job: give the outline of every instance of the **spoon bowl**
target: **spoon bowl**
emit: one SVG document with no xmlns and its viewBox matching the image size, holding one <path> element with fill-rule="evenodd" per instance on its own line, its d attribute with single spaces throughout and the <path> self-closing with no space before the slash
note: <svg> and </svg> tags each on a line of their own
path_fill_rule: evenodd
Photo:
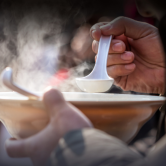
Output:
<svg viewBox="0 0 166 166">
<path fill-rule="evenodd" d="M 77 84 L 81 90 L 87 92 L 92 93 L 96 93 L 105 92 L 109 90 L 112 85 L 114 81 L 114 80 L 110 78 L 106 80 L 107 79 L 103 80 L 91 79 L 87 79 L 77 78 L 76 81 Z"/>
<path fill-rule="evenodd" d="M 113 36 L 101 36 L 99 43 L 99 47 L 98 51 L 97 58 L 95 66 L 93 70 L 88 76 L 81 78 L 76 78 L 76 83 L 81 90 L 86 92 L 93 93 L 105 92 L 109 90 L 111 87 L 114 81 L 114 79 L 109 77 L 107 73 L 107 59 L 110 45 L 112 37 Z"/>
</svg>

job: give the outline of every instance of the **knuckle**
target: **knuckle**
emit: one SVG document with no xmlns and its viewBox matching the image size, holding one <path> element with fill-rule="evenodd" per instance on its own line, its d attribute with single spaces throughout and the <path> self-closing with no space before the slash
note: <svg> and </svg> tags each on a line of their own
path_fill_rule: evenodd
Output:
<svg viewBox="0 0 166 166">
<path fill-rule="evenodd" d="M 126 19 L 127 18 L 123 16 L 119 16 L 117 19 L 117 21 L 124 22 Z"/>
<path fill-rule="evenodd" d="M 107 60 L 107 65 L 109 66 L 116 65 L 121 62 L 118 61 L 120 61 L 119 58 L 120 57 L 114 54 L 109 54 Z"/>
<path fill-rule="evenodd" d="M 118 73 L 118 69 L 116 65 L 111 65 L 113 66 L 108 66 L 107 68 L 107 72 L 110 77 L 115 78 L 117 77 Z"/>
</svg>

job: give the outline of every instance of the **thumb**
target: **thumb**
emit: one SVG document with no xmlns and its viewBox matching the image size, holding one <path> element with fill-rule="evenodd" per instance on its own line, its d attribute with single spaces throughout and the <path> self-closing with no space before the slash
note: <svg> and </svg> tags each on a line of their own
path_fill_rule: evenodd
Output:
<svg viewBox="0 0 166 166">
<path fill-rule="evenodd" d="M 43 160 L 47 157 L 49 157 L 49 155 L 58 142 L 61 136 L 60 137 L 59 131 L 57 128 L 57 126 L 52 126 L 52 125 L 49 121 L 49 123 L 43 130 L 36 134 L 28 138 L 24 139 L 16 140 L 14 139 L 10 139 L 6 141 L 6 148 L 7 152 L 10 157 L 29 157 L 34 158 L 34 156 L 38 159 L 43 159 Z M 62 95 L 59 91 L 55 89 L 50 89 L 52 90 L 48 90 L 43 96 L 43 101 L 46 107 L 46 108 L 50 115 L 50 119 L 53 113 L 54 114 L 55 114 L 57 109 L 61 107 L 65 102 L 65 101 Z"/>
<path fill-rule="evenodd" d="M 43 102 L 45 106 L 47 111 L 49 112 L 50 118 L 54 117 L 54 116 L 57 112 L 54 110 L 61 110 L 59 109 L 65 106 L 66 106 L 66 102 L 61 92 L 56 89 L 51 89 L 51 87 L 48 87 L 46 90 L 46 91 L 43 96 Z"/>
</svg>

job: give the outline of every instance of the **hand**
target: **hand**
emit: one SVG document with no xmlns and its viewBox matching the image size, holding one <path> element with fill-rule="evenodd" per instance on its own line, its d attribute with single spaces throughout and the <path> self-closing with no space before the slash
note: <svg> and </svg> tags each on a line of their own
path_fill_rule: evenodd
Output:
<svg viewBox="0 0 166 166">
<path fill-rule="evenodd" d="M 91 36 L 95 39 L 93 42 L 92 47 L 93 51 L 97 53 L 98 47 L 98 42 L 100 38 L 101 34 L 104 35 L 114 35 L 114 40 L 113 40 L 110 48 L 109 53 L 107 64 L 107 71 L 109 76 L 115 79 L 115 84 L 120 87 L 124 90 L 129 90 L 138 92 L 149 93 L 164 94 L 165 90 L 165 67 L 164 52 L 161 44 L 160 39 L 158 32 L 158 29 L 151 25 L 146 23 L 140 22 L 124 17 L 121 17 L 116 19 L 109 23 L 98 23 L 93 26 L 90 31 Z M 116 47 L 124 48 L 123 43 L 126 47 L 124 52 L 114 51 Z M 115 41 L 121 40 L 121 43 L 114 45 Z"/>
<path fill-rule="evenodd" d="M 11 139 L 6 141 L 6 148 L 9 156 L 14 157 L 29 157 L 31 158 L 34 165 L 41 166 L 45 165 L 45 163 L 49 157 L 50 154 L 55 147 L 61 137 L 62 137 L 68 132 L 72 130 L 79 129 L 87 127 L 92 127 L 92 125 L 90 121 L 76 108 L 70 104 L 65 101 L 62 95 L 58 90 L 53 89 L 46 92 L 43 97 L 43 101 L 48 112 L 50 116 L 50 121 L 47 127 L 45 128 L 40 132 L 35 135 L 28 138 L 19 140 Z"/>
</svg>

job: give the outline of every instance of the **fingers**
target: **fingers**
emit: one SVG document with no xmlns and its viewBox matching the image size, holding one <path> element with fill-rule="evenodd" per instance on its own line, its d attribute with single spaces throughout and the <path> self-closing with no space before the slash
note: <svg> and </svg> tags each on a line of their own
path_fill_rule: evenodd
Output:
<svg viewBox="0 0 166 166">
<path fill-rule="evenodd" d="M 52 149 L 57 143 L 61 136 L 58 129 L 56 125 L 54 126 L 50 125 L 52 124 L 50 122 L 43 130 L 38 133 L 37 134 L 25 139 L 19 140 L 11 139 L 6 141 L 6 146 L 7 152 L 10 157 L 36 157 L 36 153 L 40 158 L 44 158 L 43 159 L 50 154 Z M 47 89 L 43 97 L 43 101 L 46 107 L 46 109 L 49 113 L 50 115 L 50 119 L 56 117 L 54 116 L 57 112 L 57 111 L 61 110 L 61 107 L 65 107 L 66 105 L 66 103 L 62 95 L 58 90 L 54 89 Z M 36 160 L 38 160 L 37 157 Z"/>
<path fill-rule="evenodd" d="M 21 140 L 19 141 L 10 139 L 6 141 L 6 148 L 7 152 L 10 157 L 25 157 L 25 152 L 23 151 L 25 151 L 23 142 Z"/>
<path fill-rule="evenodd" d="M 118 17 L 118 18 L 114 20 L 109 23 L 105 24 L 105 23 L 103 24 L 99 23 L 94 25 L 91 29 L 90 31 L 93 38 L 98 41 L 100 38 L 101 34 L 105 35 L 109 35 L 118 36 L 123 34 L 126 36 L 136 40 L 137 39 L 142 38 L 154 32 L 155 31 L 157 31 L 157 28 L 149 24 L 137 21 L 124 17 Z M 93 31 L 93 36 L 92 34 Z"/>
<path fill-rule="evenodd" d="M 45 129 L 35 135 L 30 137 L 26 139 L 18 140 L 11 140 L 11 139 L 6 141 L 6 148 L 7 152 L 10 157 L 29 157 L 33 159 L 34 156 L 37 161 L 45 161 L 48 157 L 50 154 L 52 150 L 56 145 L 59 139 L 58 133 L 55 133 L 51 125 L 48 125 Z"/>
<path fill-rule="evenodd" d="M 122 53 L 126 50 L 126 46 L 124 42 L 120 40 L 114 39 L 113 39 L 110 46 L 109 51 L 109 53 Z M 96 54 L 98 52 L 99 42 L 95 40 L 94 40 L 92 44 L 92 49 Z"/>
<path fill-rule="evenodd" d="M 127 51 L 121 54 L 109 54 L 108 57 L 107 62 L 107 66 L 118 65 L 125 64 L 129 64 L 133 62 L 134 60 L 134 54 L 131 52 Z"/>
<path fill-rule="evenodd" d="M 118 77 L 122 76 L 126 76 L 130 74 L 135 70 L 136 66 L 134 63 L 130 63 L 132 64 L 120 65 L 115 65 L 108 67 L 107 66 L 107 71 L 109 76 L 115 79 Z"/>
<path fill-rule="evenodd" d="M 108 67 L 111 66 L 115 65 L 128 64 L 132 63 L 134 60 L 134 53 L 129 51 L 124 51 L 126 52 L 119 54 L 117 54 L 113 53 L 115 54 L 110 54 L 108 55 L 107 64 Z M 97 58 L 96 56 L 95 58 Z"/>
<path fill-rule="evenodd" d="M 98 23 L 93 26 L 92 27 L 90 30 L 90 36 L 94 39 L 98 41 L 99 41 L 100 37 L 101 37 L 101 33 L 100 26 L 106 25 L 108 22 L 101 22 L 103 23 Z"/>
<path fill-rule="evenodd" d="M 65 101 L 62 94 L 57 90 L 55 89 L 48 89 L 43 96 L 43 101 L 45 105 L 47 111 L 49 112 L 50 116 L 50 121 L 49 123 L 43 130 L 36 134 L 28 138 L 20 140 L 15 140 L 11 139 L 7 141 L 6 140 L 6 145 L 7 153 L 8 153 L 10 157 L 29 157 L 33 160 L 34 164 L 36 162 L 41 162 L 37 164 L 39 165 L 43 165 L 42 164 L 49 156 L 51 152 L 57 144 L 60 138 L 66 134 L 68 132 L 72 130 L 79 129 L 86 127 L 92 127 L 92 125 L 88 118 L 76 108 L 70 104 Z"/>
</svg>

